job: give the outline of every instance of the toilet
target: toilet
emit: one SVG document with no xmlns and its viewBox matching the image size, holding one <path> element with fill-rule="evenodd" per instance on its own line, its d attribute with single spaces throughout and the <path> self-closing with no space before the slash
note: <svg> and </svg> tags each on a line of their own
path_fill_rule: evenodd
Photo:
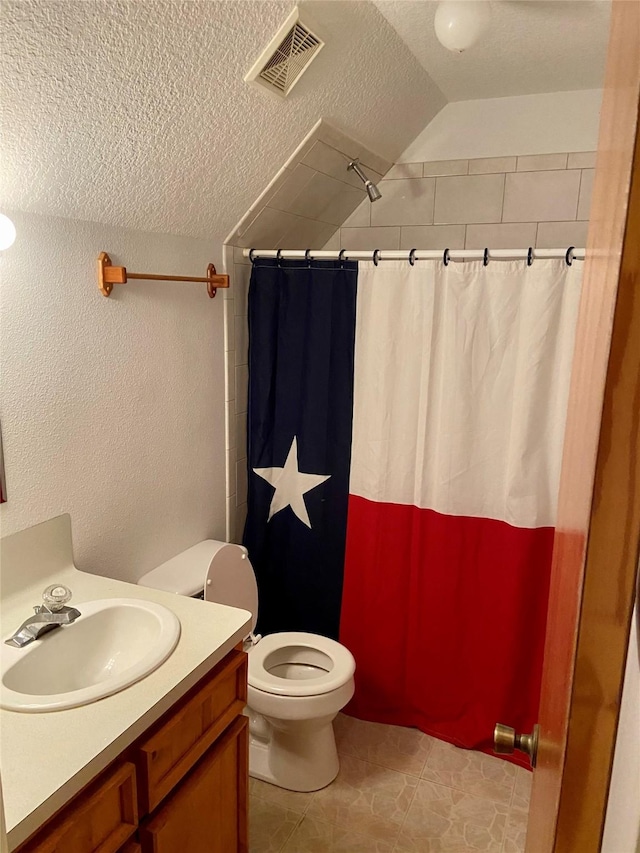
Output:
<svg viewBox="0 0 640 853">
<path fill-rule="evenodd" d="M 246 550 L 243 546 L 206 539 L 139 578 L 138 584 L 248 610 L 252 615 L 251 631 L 245 640 L 245 649 L 248 653 L 248 704 L 245 710 L 250 722 L 249 772 L 251 776 L 290 790 L 308 792 L 325 787 L 337 776 L 339 766 L 332 721 L 353 696 L 355 663 L 352 654 L 338 642 L 320 635 L 303 632 L 281 632 L 262 637 L 254 634 L 258 611 L 258 594 L 255 576 Z"/>
</svg>

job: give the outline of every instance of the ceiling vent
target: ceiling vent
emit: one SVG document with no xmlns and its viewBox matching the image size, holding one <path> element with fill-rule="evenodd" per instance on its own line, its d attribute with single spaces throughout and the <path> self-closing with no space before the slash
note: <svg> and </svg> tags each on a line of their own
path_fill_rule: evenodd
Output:
<svg viewBox="0 0 640 853">
<path fill-rule="evenodd" d="M 245 81 L 253 83 L 281 97 L 286 97 L 311 63 L 317 56 L 324 45 L 323 41 L 306 25 L 300 20 L 298 8 L 296 6 L 246 76 Z"/>
</svg>

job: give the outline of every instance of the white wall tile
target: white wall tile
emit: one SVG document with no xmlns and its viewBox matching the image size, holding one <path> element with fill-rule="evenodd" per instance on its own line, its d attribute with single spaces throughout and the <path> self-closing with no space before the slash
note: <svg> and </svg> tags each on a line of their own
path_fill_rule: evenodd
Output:
<svg viewBox="0 0 640 853">
<path fill-rule="evenodd" d="M 246 364 L 248 361 L 248 333 L 247 320 L 246 316 L 235 316 L 234 320 L 235 324 L 235 365 Z"/>
<path fill-rule="evenodd" d="M 242 458 L 246 457 L 247 449 L 247 413 L 242 413 L 235 416 L 235 440 L 238 458 Z"/>
<path fill-rule="evenodd" d="M 226 458 L 226 496 L 228 497 L 235 494 L 236 490 L 236 468 L 237 464 L 236 459 L 236 448 L 232 448 L 227 451 Z"/>
<path fill-rule="evenodd" d="M 279 210 L 291 212 L 291 206 L 294 201 L 304 190 L 316 173 L 314 170 L 302 164 L 298 164 L 292 171 L 288 171 L 281 185 L 268 201 L 268 206 Z"/>
<path fill-rule="evenodd" d="M 590 210 L 595 170 L 592 169 L 582 170 L 582 176 L 581 180 L 577 216 L 577 220 L 588 220 L 590 215 Z"/>
<path fill-rule="evenodd" d="M 468 174 L 469 160 L 445 160 L 443 161 L 432 161 L 423 163 L 423 177 L 460 175 L 464 175 Z"/>
<path fill-rule="evenodd" d="M 226 537 L 229 542 L 237 542 L 236 533 L 236 523 L 237 511 L 235 494 L 232 496 L 226 498 Z"/>
<path fill-rule="evenodd" d="M 236 507 L 235 528 L 235 536 L 233 540 L 230 540 L 239 544 L 241 543 L 247 514 L 247 503 L 243 503 Z"/>
<path fill-rule="evenodd" d="M 440 177 L 436 179 L 435 215 L 434 224 L 457 224 L 499 222 L 501 218 L 505 175 L 501 174 L 450 177 Z"/>
<path fill-rule="evenodd" d="M 577 170 L 564 170 L 562 171 L 522 172 L 506 174 L 506 182 L 503 216 L 503 222 L 557 221 L 572 220 L 576 217 L 581 172 Z"/>
<path fill-rule="evenodd" d="M 332 200 L 323 211 L 318 218 L 331 223 L 338 227 L 360 206 L 363 201 L 370 205 L 365 193 L 345 186 Z"/>
<path fill-rule="evenodd" d="M 337 251 L 341 248 L 340 239 L 340 229 L 337 229 L 334 233 L 325 244 L 322 248 L 325 251 Z"/>
<path fill-rule="evenodd" d="M 233 352 L 225 354 L 225 401 L 235 401 L 235 390 L 236 386 L 235 375 L 235 360 Z"/>
<path fill-rule="evenodd" d="M 567 154 L 546 154 L 544 155 L 533 155 L 521 156 L 517 158 L 517 171 L 539 171 L 565 169 L 567 166 Z"/>
<path fill-rule="evenodd" d="M 248 365 L 243 365 L 235 366 L 235 383 L 236 395 L 235 399 L 236 405 L 236 413 L 247 412 L 248 384 Z"/>
<path fill-rule="evenodd" d="M 596 151 L 591 152 L 584 152 L 570 153 L 568 156 L 568 161 L 567 168 L 571 169 L 576 168 L 584 169 L 595 168 L 596 162 Z"/>
<path fill-rule="evenodd" d="M 265 207 L 258 214 L 242 233 L 235 238 L 236 244 L 241 247 L 270 248 L 276 246 L 278 242 L 296 223 L 299 218 L 289 213 Z"/>
<path fill-rule="evenodd" d="M 405 226 L 401 227 L 400 244 L 400 249 L 406 249 L 417 248 L 438 250 L 448 248 L 464 248 L 465 236 L 465 225 L 440 225 L 438 226 Z"/>
<path fill-rule="evenodd" d="M 236 480 L 237 484 L 236 497 L 236 501 L 238 505 L 247 502 L 247 483 L 248 479 L 247 470 L 247 460 L 245 458 L 236 462 Z"/>
<path fill-rule="evenodd" d="M 384 180 L 389 180 L 407 178 L 412 178 L 423 177 L 423 163 L 404 163 L 395 165 L 384 175 Z"/>
<path fill-rule="evenodd" d="M 248 291 L 251 274 L 251 265 L 246 265 L 234 264 L 234 280 L 233 287 L 235 299 L 235 316 L 246 316 L 247 312 L 247 305 Z"/>
<path fill-rule="evenodd" d="M 325 244 L 322 248 L 326 251 L 336 251 L 341 248 L 340 239 L 340 229 L 337 229 L 334 233 Z"/>
<path fill-rule="evenodd" d="M 336 230 L 336 226 L 317 220 L 298 217 L 296 225 L 283 236 L 276 245 L 276 248 L 291 249 L 321 249 Z"/>
<path fill-rule="evenodd" d="M 364 196 L 362 188 L 358 189 L 350 187 L 337 179 L 316 171 L 298 196 L 289 203 L 288 211 L 302 217 L 329 222 L 335 225 L 340 225 L 344 220 L 357 206 Z M 339 203 L 343 198 L 348 200 L 347 208 Z"/>
<path fill-rule="evenodd" d="M 465 248 L 482 248 L 487 247 L 491 249 L 500 248 L 527 248 L 535 245 L 537 228 L 537 223 L 500 224 L 471 224 L 467 226 Z"/>
<path fill-rule="evenodd" d="M 394 249 L 399 249 L 400 245 L 400 227 L 375 227 L 370 228 L 345 228 L 341 229 L 341 240 L 342 248 L 354 250 Z"/>
<path fill-rule="evenodd" d="M 362 201 L 349 217 L 343 222 L 341 227 L 369 227 L 371 223 L 370 220 L 370 213 L 372 205 L 367 196 L 365 196 Z"/>
<path fill-rule="evenodd" d="M 516 170 L 517 157 L 512 157 L 507 157 L 485 158 L 473 159 L 469 161 L 469 174 L 482 174 L 508 172 Z"/>
<path fill-rule="evenodd" d="M 237 441 L 237 428 L 235 411 L 235 407 L 233 401 L 225 401 L 225 449 L 235 448 Z"/>
<path fill-rule="evenodd" d="M 226 352 L 233 351 L 235 347 L 234 322 L 235 310 L 235 299 L 229 299 L 224 301 L 224 343 Z"/>
<path fill-rule="evenodd" d="M 389 181 L 384 181 L 379 185 L 383 197 L 371 205 L 371 226 L 410 225 L 427 225 L 433 223 L 433 210 L 435 181 L 432 177 L 418 179 L 400 179 Z"/>
<path fill-rule="evenodd" d="M 589 221 L 576 221 L 574 222 L 539 222 L 537 232 L 536 247 L 541 248 L 566 248 L 573 245 L 577 248 L 584 248 L 586 245 Z"/>
<path fill-rule="evenodd" d="M 363 185 L 359 177 L 352 171 L 347 171 L 347 167 L 351 157 L 318 140 L 304 158 L 303 163 L 319 172 L 337 179 L 354 187 L 361 189 Z M 382 178 L 381 174 L 369 167 L 364 162 L 360 165 L 369 178 L 375 182 Z M 355 157 L 359 156 L 354 152 Z"/>
<path fill-rule="evenodd" d="M 249 259 L 243 256 L 243 249 L 234 245 L 233 250 L 233 259 L 235 264 L 239 264 L 250 265 Z"/>
</svg>

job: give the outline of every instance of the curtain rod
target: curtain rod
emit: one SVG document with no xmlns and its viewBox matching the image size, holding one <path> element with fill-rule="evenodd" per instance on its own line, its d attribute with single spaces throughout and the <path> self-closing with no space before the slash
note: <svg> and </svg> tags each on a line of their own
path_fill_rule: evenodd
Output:
<svg viewBox="0 0 640 853">
<path fill-rule="evenodd" d="M 243 249 L 243 256 L 252 260 L 256 258 L 334 260 L 373 260 L 376 265 L 379 261 L 406 260 L 411 263 L 422 260 L 442 260 L 446 265 L 451 260 L 483 260 L 485 264 L 492 260 L 527 260 L 529 264 L 536 259 L 564 259 L 570 265 L 573 260 L 585 260 L 585 248 L 570 247 L 566 249 L 536 249 L 532 248 L 514 249 L 460 249 L 426 250 L 413 249 L 409 251 L 383 250 L 366 251 L 358 250 L 305 250 Z"/>
</svg>

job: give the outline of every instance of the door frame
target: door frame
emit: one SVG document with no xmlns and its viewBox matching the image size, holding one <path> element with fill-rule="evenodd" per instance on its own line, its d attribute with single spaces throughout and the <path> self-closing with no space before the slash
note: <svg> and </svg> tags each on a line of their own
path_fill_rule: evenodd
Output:
<svg viewBox="0 0 640 853">
<path fill-rule="evenodd" d="M 622 692 L 640 549 L 640 144 L 638 113 L 640 102 L 640 0 L 613 0 L 611 25 L 588 240 L 567 419 L 552 570 L 540 711 L 540 744 L 532 794 L 526 851 L 533 853 L 598 853 L 601 847 Z"/>
</svg>

